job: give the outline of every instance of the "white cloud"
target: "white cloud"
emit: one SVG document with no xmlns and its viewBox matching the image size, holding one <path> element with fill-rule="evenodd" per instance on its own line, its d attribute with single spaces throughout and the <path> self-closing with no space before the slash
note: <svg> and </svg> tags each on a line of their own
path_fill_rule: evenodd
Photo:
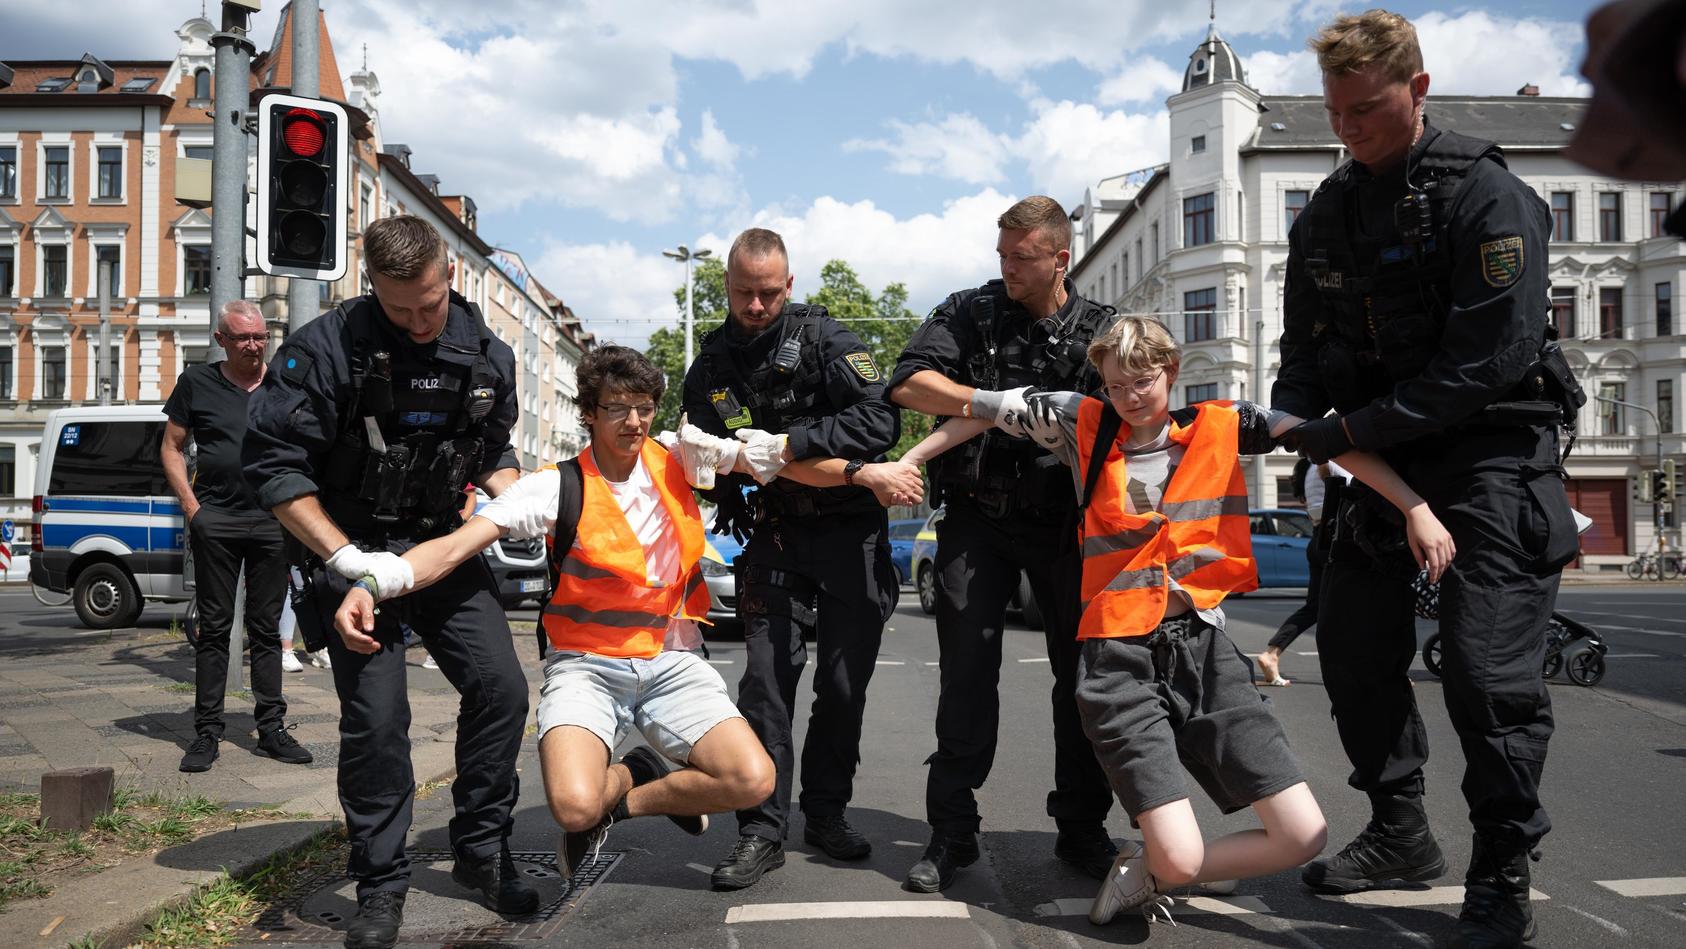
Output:
<svg viewBox="0 0 1686 949">
<path fill-rule="evenodd" d="M 711 110 L 703 112 L 701 133 L 692 141 L 692 152 L 709 164 L 719 168 L 730 168 L 734 166 L 740 153 L 740 147 L 728 139 L 717 123 Z"/>
<path fill-rule="evenodd" d="M 682 266 L 658 253 L 643 253 L 624 241 L 596 244 L 549 243 L 535 256 L 534 272 L 582 318 L 587 329 L 596 333 L 600 341 L 621 343 L 643 349 L 650 333 L 664 325 L 677 325 L 678 318 L 672 291 L 684 281 Z"/>
<path fill-rule="evenodd" d="M 1169 150 L 1169 114 L 1163 110 L 1147 114 L 1102 110 L 1091 104 L 1062 101 L 1055 103 L 1038 103 L 1038 114 L 1017 139 L 1014 152 L 1027 164 L 1033 186 L 1069 207 L 1080 199 L 1085 189 L 1099 179 L 1166 161 Z"/>
<path fill-rule="evenodd" d="M 893 120 L 889 124 L 895 135 L 894 140 L 849 140 L 843 146 L 846 151 L 880 151 L 892 157 L 888 168 L 895 173 L 914 175 L 934 174 L 971 184 L 999 183 L 1006 175 L 1005 164 L 1009 157 L 1007 143 L 971 114 L 954 114 L 934 123 L 909 123 Z"/>
<path fill-rule="evenodd" d="M 1121 105 L 1142 102 L 1158 102 L 1181 89 L 1183 72 L 1154 57 L 1143 56 L 1131 59 L 1122 64 L 1121 69 L 1101 82 L 1096 93 L 1096 102 L 1101 105 Z"/>
<path fill-rule="evenodd" d="M 1285 54 L 1269 51 L 1260 51 L 1243 57 L 1243 64 L 1248 82 L 1266 95 L 1310 95 L 1321 94 L 1321 74 L 1314 55 L 1304 49 Z"/>
</svg>

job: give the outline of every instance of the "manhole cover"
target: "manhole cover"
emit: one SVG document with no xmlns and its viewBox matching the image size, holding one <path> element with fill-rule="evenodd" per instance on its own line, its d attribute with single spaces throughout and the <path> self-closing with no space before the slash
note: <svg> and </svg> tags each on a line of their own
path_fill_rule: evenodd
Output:
<svg viewBox="0 0 1686 949">
<path fill-rule="evenodd" d="M 399 942 L 443 944 L 458 946 L 540 941 L 556 934 L 564 918 L 577 907 L 593 885 L 605 878 L 624 856 L 621 852 L 602 852 L 578 868 L 571 882 L 565 884 L 558 870 L 555 852 L 513 852 L 512 856 L 518 871 L 538 890 L 541 906 L 531 916 L 509 919 L 492 912 L 449 876 L 455 858 L 449 851 L 412 851 L 410 884 Z M 344 940 L 344 931 L 356 911 L 355 882 L 344 876 L 343 869 L 326 869 L 300 880 L 283 899 L 269 905 L 252 925 L 237 937 L 236 942 L 338 944 Z"/>
</svg>

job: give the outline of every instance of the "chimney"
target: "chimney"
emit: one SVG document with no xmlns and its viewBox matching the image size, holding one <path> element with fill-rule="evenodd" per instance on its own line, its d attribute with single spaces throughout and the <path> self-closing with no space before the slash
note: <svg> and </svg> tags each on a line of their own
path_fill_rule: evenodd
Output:
<svg viewBox="0 0 1686 949">
<path fill-rule="evenodd" d="M 1529 83 L 1522 86 L 1515 95 L 1522 96 L 1538 97 L 1540 94 L 1539 86 Z"/>
</svg>

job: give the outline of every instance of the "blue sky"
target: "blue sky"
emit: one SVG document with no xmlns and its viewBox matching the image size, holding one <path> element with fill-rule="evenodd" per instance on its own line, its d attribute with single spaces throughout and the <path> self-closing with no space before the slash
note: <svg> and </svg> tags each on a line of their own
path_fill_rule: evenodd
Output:
<svg viewBox="0 0 1686 949">
<path fill-rule="evenodd" d="M 672 313 L 670 293 L 683 271 L 659 252 L 681 242 L 723 251 L 735 232 L 754 223 L 779 229 L 789 240 L 799 296 L 830 257 L 848 258 L 871 286 L 904 281 L 918 310 L 993 272 L 994 217 L 1017 197 L 1041 191 L 1071 206 L 1097 178 L 1165 160 L 1164 104 L 1207 26 L 1207 3 L 1154 0 L 919 0 L 694 0 L 685 3 L 644 0 L 323 0 L 342 71 L 357 68 L 363 44 L 384 91 L 379 103 L 385 139 L 412 145 L 416 170 L 441 175 L 443 190 L 475 197 L 484 237 L 515 250 L 604 338 L 636 344 Z M 1546 94 L 1580 95 L 1581 26 L 1593 3 L 1541 0 L 1530 5 L 1399 2 L 1389 6 L 1417 21 L 1435 93 L 1507 94 L 1532 81 Z M 174 30 L 201 7 L 181 0 L 7 0 L 0 12 L 0 58 L 167 58 L 175 48 Z M 1250 81 L 1266 93 L 1315 93 L 1318 77 L 1303 42 L 1333 11 L 1368 7 L 1317 0 L 1218 2 L 1217 26 L 1247 63 Z M 266 44 L 282 4 L 268 0 L 253 32 Z"/>
</svg>

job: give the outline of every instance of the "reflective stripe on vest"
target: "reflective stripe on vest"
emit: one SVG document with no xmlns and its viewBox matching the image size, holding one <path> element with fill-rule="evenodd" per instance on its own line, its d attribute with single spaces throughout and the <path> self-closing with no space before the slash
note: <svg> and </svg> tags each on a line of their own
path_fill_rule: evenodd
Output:
<svg viewBox="0 0 1686 949">
<path fill-rule="evenodd" d="M 1227 401 L 1199 404 L 1195 418 L 1187 427 L 1171 422 L 1170 438 L 1184 447 L 1184 455 L 1165 488 L 1160 511 L 1129 513 L 1127 461 L 1120 447 L 1130 432 L 1122 425 L 1114 444 L 1105 447 L 1108 458 L 1084 514 L 1083 533 L 1082 615 L 1079 639 L 1138 636 L 1151 632 L 1163 618 L 1173 580 L 1200 610 L 1215 607 L 1228 593 L 1256 589 L 1257 579 L 1251 548 L 1246 488 L 1237 453 L 1239 418 Z M 1082 403 L 1078 413 L 1076 470 L 1087 471 L 1105 403 L 1091 397 Z"/>
<path fill-rule="evenodd" d="M 553 648 L 619 658 L 648 658 L 660 653 L 672 617 L 704 619 L 710 601 L 699 566 L 705 544 L 699 510 L 679 465 L 669 463 L 669 453 L 653 440 L 646 439 L 640 457 L 658 492 L 680 545 L 681 583 L 667 583 L 646 576 L 646 554 L 588 450 L 581 455 L 582 506 L 575 544 L 560 561 L 556 591 L 542 612 L 541 621 Z"/>
</svg>

